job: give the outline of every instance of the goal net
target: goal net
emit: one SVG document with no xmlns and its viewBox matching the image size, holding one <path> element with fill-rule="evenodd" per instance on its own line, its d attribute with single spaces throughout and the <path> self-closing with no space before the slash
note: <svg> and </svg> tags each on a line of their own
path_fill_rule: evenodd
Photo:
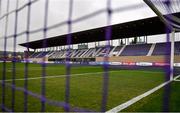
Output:
<svg viewBox="0 0 180 113">
<path fill-rule="evenodd" d="M 180 0 L 143 0 L 135 0 L 117 0 L 27 0 L 0 0 L 0 91 L 0 104 L 1 112 L 15 112 L 19 110 L 24 112 L 35 111 L 47 112 L 52 110 L 56 111 L 75 112 L 103 112 L 107 111 L 119 103 L 127 102 L 121 105 L 121 110 L 156 91 L 163 86 L 170 83 L 170 75 L 178 76 L 175 66 L 180 66 L 180 64 L 174 61 L 174 54 L 179 55 L 180 51 L 179 42 L 175 43 L 174 40 L 180 40 L 178 32 L 180 28 Z M 157 34 L 165 33 L 167 35 L 165 39 L 167 43 L 153 44 L 149 44 L 147 36 L 152 33 L 146 26 L 146 30 L 137 26 L 151 25 L 150 18 L 155 22 L 160 22 L 160 28 L 166 24 L 176 29 L 174 31 L 166 26 L 167 32 L 161 29 Z M 169 100 L 169 86 L 167 86 L 164 94 L 166 98 L 163 100 L 166 112 L 167 111 Z M 133 11 L 139 11 L 147 10 L 150 12 L 137 15 Z M 153 55 L 151 62 L 144 62 L 145 58 Z M 165 19 L 164 24 L 155 17 L 158 15 L 161 19 Z M 152 88 L 153 89 L 142 95 L 132 98 L 135 96 L 143 93 Z M 157 10 L 157 15 L 149 9 Z M 165 48 L 164 53 L 161 52 L 161 47 Z M 158 87 L 154 88 L 162 82 L 166 82 Z M 150 9 L 145 3 L 149 3 Z M 163 62 L 157 62 L 159 58 Z M 120 111 L 115 108 L 116 113 Z M 143 62 L 136 62 L 137 59 Z M 146 69 L 140 66 L 147 66 Z M 145 84 L 152 84 L 146 87 Z M 121 19 L 122 15 L 126 19 Z M 89 100 L 92 104 L 87 104 Z M 160 75 L 156 78 L 155 74 Z M 153 79 L 149 78 L 151 74 Z M 162 79 L 163 74 L 166 76 Z M 117 62 L 115 58 L 119 58 Z M 157 51 L 154 50 L 157 46 Z M 159 56 L 156 60 L 156 55 Z M 120 27 L 116 24 L 122 25 Z M 124 39 L 127 35 L 129 37 Z M 111 99 L 113 102 L 108 101 Z M 130 15 L 136 15 L 133 17 Z M 87 46 L 93 46 L 90 48 Z M 175 59 L 180 62 L 177 58 Z"/>
</svg>

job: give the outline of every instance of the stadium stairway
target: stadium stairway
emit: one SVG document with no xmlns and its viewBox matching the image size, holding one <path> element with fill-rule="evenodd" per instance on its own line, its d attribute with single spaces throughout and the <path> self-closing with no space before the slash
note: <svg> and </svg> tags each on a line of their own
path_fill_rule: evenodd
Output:
<svg viewBox="0 0 180 113">
<path fill-rule="evenodd" d="M 120 56 L 122 52 L 123 52 L 127 45 L 124 45 L 119 52 L 117 56 Z"/>
<path fill-rule="evenodd" d="M 150 49 L 147 55 L 147 56 L 151 56 L 153 52 L 156 45 L 157 44 L 152 44 Z"/>
</svg>

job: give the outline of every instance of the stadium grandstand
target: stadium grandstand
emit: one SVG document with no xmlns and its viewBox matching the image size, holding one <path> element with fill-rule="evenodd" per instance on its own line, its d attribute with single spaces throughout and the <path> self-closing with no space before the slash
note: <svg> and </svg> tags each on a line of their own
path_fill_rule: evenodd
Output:
<svg viewBox="0 0 180 113">
<path fill-rule="evenodd" d="M 165 63 L 163 56 L 168 55 L 167 47 L 166 43 L 148 43 L 147 40 L 148 35 L 152 35 L 165 34 L 166 30 L 165 31 L 166 25 L 157 17 L 153 17 L 141 20 L 130 22 L 114 25 L 112 27 L 112 39 L 119 39 L 115 41 L 119 42 L 117 46 L 113 46 L 113 42 L 112 40 L 108 48 L 104 45 L 99 45 L 100 41 L 105 41 L 104 37 L 105 27 L 98 28 L 80 32 L 74 33 L 72 35 L 72 43 L 70 47 L 70 50 L 67 56 L 66 40 L 67 35 L 59 36 L 54 37 L 46 39 L 47 40 L 47 44 L 45 48 L 42 46 L 44 40 L 40 40 L 22 44 L 19 44 L 28 48 L 26 49 L 29 50 L 29 48 L 34 49 L 35 53 L 31 51 L 32 54 L 29 55 L 30 61 L 39 62 L 43 62 L 46 56 L 46 62 L 51 61 L 56 62 L 60 62 L 64 63 L 66 61 L 66 57 L 70 58 L 71 63 L 78 63 L 103 62 L 103 57 L 108 56 L 110 62 L 137 62 L 149 62 L 153 63 L 154 62 Z M 178 63 L 180 62 L 180 56 L 179 58 L 180 50 L 180 42 L 175 42 L 175 62 Z M 94 40 L 94 47 L 88 49 L 88 43 L 93 42 Z M 73 49 L 73 44 L 79 44 L 77 49 Z M 180 13 L 175 13 L 174 16 L 180 17 Z M 125 60 L 124 58 L 127 58 L 127 56 L 132 56 Z M 138 56 L 142 56 L 138 58 Z M 168 17 L 168 15 L 165 16 Z M 134 38 L 131 37 L 134 36 Z M 131 38 L 131 40 L 128 39 Z"/>
<path fill-rule="evenodd" d="M 101 10 L 80 18 L 73 20 L 73 16 L 74 4 L 83 2 L 80 0 L 69 0 L 68 5 L 68 20 L 49 26 L 48 22 L 53 20 L 48 20 L 51 13 L 49 10 L 52 6 L 52 0 L 28 0 L 23 6 L 19 6 L 20 0 L 16 0 L 15 10 L 9 11 L 13 2 L 9 0 L 0 0 L 0 22 L 3 26 L 4 32 L 0 31 L 0 40 L 3 40 L 3 48 L 0 52 L 0 108 L 0 112 L 104 112 L 108 113 L 127 112 L 180 112 L 180 93 L 180 38 L 180 1 L 176 0 L 140 0 L 144 5 L 140 4 L 128 7 L 113 9 L 112 4 L 113 0 L 104 0 L 107 6 L 105 10 Z M 146 18 L 111 24 L 112 14 L 142 8 L 147 7 L 156 15 Z M 88 19 L 101 14 L 106 12 L 106 18 L 107 24 L 99 27 L 77 31 L 72 30 L 74 23 L 86 21 Z M 43 27 L 32 31 L 31 27 L 36 23 L 31 21 L 33 6 L 39 2 L 44 5 L 43 10 L 44 15 L 43 20 Z M 19 24 L 18 19 L 23 10 L 27 11 L 26 18 L 25 31 L 21 32 L 17 31 L 24 25 Z M 58 31 L 59 35 L 48 36 L 49 31 L 58 27 L 67 28 L 67 33 L 63 34 Z M 7 32 L 11 32 L 8 27 L 10 23 L 10 14 L 14 14 L 15 19 L 13 28 L 14 34 L 9 36 Z M 37 33 L 43 35 L 41 39 L 34 40 L 33 34 Z M 12 44 L 13 51 L 9 51 L 8 42 Z M 22 42 L 17 40 L 22 36 L 26 40 Z M 5 8 L 2 1 L 7 1 Z M 17 52 L 22 48 L 24 52 Z M 3 11 L 7 12 L 3 16 Z M 154 42 L 149 40 L 157 40 Z"/>
<path fill-rule="evenodd" d="M 158 43 L 148 44 L 145 42 L 140 42 L 140 45 L 137 41 L 137 43 L 131 43 L 128 45 L 124 44 L 117 46 L 110 46 L 108 50 L 105 46 L 97 46 L 93 48 L 88 48 L 88 46 L 86 45 L 79 45 L 79 47 L 80 48 L 76 49 L 71 48 L 71 50 L 68 56 L 72 62 L 73 63 L 79 63 L 98 62 L 103 62 L 103 58 L 106 54 L 107 50 L 108 52 L 108 57 L 110 58 L 109 61 L 112 62 L 152 62 L 150 63 L 157 62 L 164 63 L 167 61 L 164 61 L 164 56 L 168 54 L 166 50 L 166 43 Z M 29 57 L 30 62 L 31 61 L 38 62 L 43 62 L 43 58 L 46 57 L 46 62 L 52 62 L 50 61 L 56 62 L 60 62 L 64 63 L 66 60 L 67 55 L 66 54 L 66 49 L 48 50 L 47 48 L 46 51 L 41 50 L 38 52 L 30 52 L 32 53 Z M 178 63 L 180 62 L 180 42 L 175 42 L 175 62 Z M 138 58 L 140 59 L 135 59 L 139 56 L 142 56 Z M 127 56 L 132 56 L 128 58 L 127 57 Z M 127 58 L 126 60 L 123 58 Z M 61 47 L 59 48 L 64 48 L 62 47 Z"/>
</svg>

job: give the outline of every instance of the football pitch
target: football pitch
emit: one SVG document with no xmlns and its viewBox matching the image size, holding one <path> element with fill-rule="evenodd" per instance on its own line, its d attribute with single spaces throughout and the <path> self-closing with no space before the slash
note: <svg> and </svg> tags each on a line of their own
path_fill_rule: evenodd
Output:
<svg viewBox="0 0 180 113">
<path fill-rule="evenodd" d="M 107 101 L 107 106 L 106 110 L 109 110 L 130 100 L 152 89 L 165 82 L 165 75 L 164 71 L 160 69 L 152 70 L 147 69 L 141 70 L 135 70 L 116 68 L 109 68 L 108 94 Z M 69 103 L 72 108 L 82 108 L 87 110 L 96 112 L 101 111 L 102 100 L 103 90 L 104 70 L 102 66 L 79 66 L 71 66 L 70 71 L 70 82 L 69 99 Z M 43 72 L 41 64 L 28 64 L 28 68 L 27 70 L 28 76 L 27 80 L 24 79 L 25 73 L 25 63 L 16 63 L 16 69 L 14 70 L 12 63 L 6 63 L 6 69 L 5 73 L 6 77 L 5 82 L 5 106 L 10 109 L 12 108 L 12 88 L 10 87 L 13 81 L 13 70 L 15 74 L 15 96 L 14 107 L 15 111 L 24 111 L 24 101 L 25 95 L 24 87 L 25 81 L 28 81 L 28 87 L 27 108 L 28 111 L 41 111 L 41 105 L 42 73 Z M 62 65 L 48 64 L 45 70 L 46 74 L 45 79 L 45 93 L 47 102 L 45 102 L 45 111 L 64 111 L 63 103 L 65 102 L 66 78 L 66 66 Z M 163 111 L 164 104 L 165 92 L 165 88 L 161 88 L 161 89 L 146 97 L 121 111 L 133 111 L 137 112 L 154 111 L 158 112 Z M 179 102 L 180 104 L 180 82 L 173 82 L 169 84 L 170 90 L 171 88 L 168 98 L 169 103 L 168 104 L 170 111 L 180 111 Z M 0 77 L 1 81 L 0 90 L 0 95 L 2 95 L 3 64 L 0 62 Z M 0 96 L 0 100 L 2 104 L 2 96 Z"/>
</svg>

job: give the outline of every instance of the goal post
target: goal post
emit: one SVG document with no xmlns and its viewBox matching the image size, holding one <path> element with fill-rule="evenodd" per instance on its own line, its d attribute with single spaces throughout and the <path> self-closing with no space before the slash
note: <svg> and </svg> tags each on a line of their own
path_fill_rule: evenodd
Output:
<svg viewBox="0 0 180 113">
<path fill-rule="evenodd" d="M 176 29 L 171 25 L 169 21 L 165 18 L 164 17 L 163 15 L 158 9 L 151 1 L 152 0 L 143 0 L 152 10 L 160 19 L 167 27 L 167 28 L 171 30 L 170 38 L 169 42 L 170 40 L 171 45 L 170 48 L 171 46 L 170 51 L 170 80 L 172 81 L 173 80 L 174 72 L 174 47 L 175 49 L 174 45 L 175 47 L 174 41 L 175 43 L 175 33 Z"/>
<path fill-rule="evenodd" d="M 151 9 L 160 19 L 169 29 L 173 29 L 171 25 L 169 25 L 168 21 L 164 18 L 163 14 L 157 9 L 159 8 L 155 8 L 157 7 L 149 0 L 143 0 Z"/>
<path fill-rule="evenodd" d="M 170 61 L 170 80 L 173 80 L 174 72 L 174 49 L 175 43 L 174 45 L 175 37 L 175 30 L 173 30 L 170 37 L 171 44 L 171 48 Z"/>
</svg>

